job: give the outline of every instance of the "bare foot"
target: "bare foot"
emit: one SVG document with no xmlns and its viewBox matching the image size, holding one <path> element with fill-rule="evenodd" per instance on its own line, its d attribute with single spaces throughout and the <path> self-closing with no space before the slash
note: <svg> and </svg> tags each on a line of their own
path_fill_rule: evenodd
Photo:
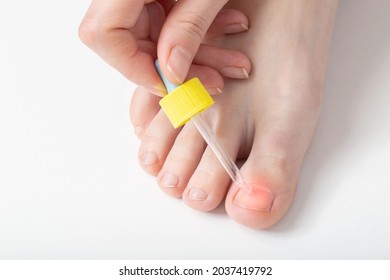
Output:
<svg viewBox="0 0 390 280">
<path fill-rule="evenodd" d="M 247 33 L 225 36 L 214 44 L 240 50 L 249 55 L 253 65 L 251 78 L 243 81 L 229 80 L 225 82 L 224 94 L 215 97 L 216 104 L 206 112 L 215 132 L 225 147 L 233 158 L 247 160 L 241 169 L 245 180 L 252 185 L 253 191 L 249 195 L 230 182 L 229 177 L 210 149 L 205 144 L 197 129 L 190 124 L 186 125 L 180 130 L 175 130 L 159 107 L 157 97 L 145 94 L 140 87 L 134 94 L 131 106 L 131 119 L 136 131 L 142 142 L 139 152 L 139 161 L 146 172 L 157 176 L 159 185 L 163 191 L 172 196 L 182 197 L 185 203 L 196 210 L 207 211 L 214 209 L 226 198 L 226 208 L 229 215 L 239 223 L 255 228 L 267 228 L 279 220 L 291 205 L 295 194 L 302 162 L 318 120 L 328 57 L 328 51 L 337 4 L 337 0 L 301 0 L 295 1 L 269 0 L 259 1 L 243 0 L 237 1 L 231 0 L 228 5 L 243 11 L 250 18 L 250 29 Z"/>
</svg>

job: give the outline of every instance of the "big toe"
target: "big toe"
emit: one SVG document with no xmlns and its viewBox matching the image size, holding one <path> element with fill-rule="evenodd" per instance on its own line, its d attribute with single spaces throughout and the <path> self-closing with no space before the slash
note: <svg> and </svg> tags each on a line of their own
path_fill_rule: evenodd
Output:
<svg viewBox="0 0 390 280">
<path fill-rule="evenodd" d="M 281 219 L 291 205 L 295 195 L 298 178 L 298 173 L 296 163 L 290 162 L 277 158 L 266 156 L 250 156 L 242 169 L 242 173 L 245 179 L 246 184 L 250 185 L 250 193 L 234 184 L 231 187 L 226 199 L 226 209 L 230 217 L 239 223 L 253 228 L 260 229 L 268 228 Z"/>
</svg>

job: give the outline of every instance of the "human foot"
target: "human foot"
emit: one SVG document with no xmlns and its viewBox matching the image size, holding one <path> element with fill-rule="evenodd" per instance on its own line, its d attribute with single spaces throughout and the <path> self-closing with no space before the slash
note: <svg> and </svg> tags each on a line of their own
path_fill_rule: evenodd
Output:
<svg viewBox="0 0 390 280">
<path fill-rule="evenodd" d="M 239 223 L 255 228 L 265 228 L 271 226 L 283 216 L 293 201 L 298 181 L 301 164 L 306 150 L 309 144 L 318 119 L 322 91 L 326 69 L 327 54 L 337 1 L 333 0 L 323 1 L 300 0 L 281 5 L 278 1 L 246 1 L 230 1 L 231 5 L 247 14 L 251 20 L 251 30 L 245 34 L 227 36 L 215 43 L 243 51 L 251 58 L 253 66 L 251 78 L 245 81 L 226 81 L 223 95 L 215 97 L 216 104 L 205 112 L 217 136 L 233 158 L 247 160 L 241 169 L 247 183 L 252 184 L 252 192 L 248 194 L 233 184 L 211 150 L 207 147 L 195 127 L 189 124 L 178 130 L 173 129 L 163 112 L 159 110 L 156 97 L 144 93 L 139 88 L 134 95 L 131 106 L 131 119 L 142 141 L 139 153 L 140 164 L 149 173 L 157 176 L 160 187 L 170 195 L 183 198 L 184 202 L 191 207 L 203 211 L 208 211 L 217 207 L 226 196 L 225 204 L 228 214 Z"/>
</svg>

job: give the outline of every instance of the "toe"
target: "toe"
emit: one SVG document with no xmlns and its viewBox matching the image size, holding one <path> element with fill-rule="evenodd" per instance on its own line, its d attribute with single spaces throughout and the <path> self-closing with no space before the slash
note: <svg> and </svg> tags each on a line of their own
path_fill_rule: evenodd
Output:
<svg viewBox="0 0 390 280">
<path fill-rule="evenodd" d="M 150 123 L 159 111 L 160 109 L 159 103 L 160 97 L 150 93 L 144 88 L 138 87 L 134 92 L 131 100 L 130 109 L 130 119 L 132 124 L 134 128 L 134 131 L 138 138 L 141 139 Z"/>
<path fill-rule="evenodd" d="M 183 200 L 188 206 L 201 211 L 210 211 L 216 208 L 224 199 L 231 181 L 230 178 L 210 147 L 207 147 L 197 168 L 189 181 L 186 189 L 183 194 Z M 238 152 L 240 138 L 232 135 L 226 135 L 223 137 L 218 137 L 222 140 L 224 139 L 229 141 L 223 141 L 222 144 L 228 153 L 235 159 Z"/>
<path fill-rule="evenodd" d="M 169 152 L 171 149 L 180 130 L 181 129 L 174 129 L 172 125 L 162 110 L 161 109 L 153 119 L 143 135 L 141 144 L 138 155 L 140 164 L 145 171 L 153 175 L 157 175 L 161 169 Z"/>
<path fill-rule="evenodd" d="M 226 208 L 229 215 L 238 222 L 253 228 L 268 228 L 280 220 L 292 203 L 296 191 L 301 164 L 310 141 L 317 121 L 318 113 L 317 98 L 310 97 L 304 92 L 300 95 L 292 95 L 282 96 L 282 94 L 267 97 L 254 111 L 255 127 L 254 139 L 251 151 L 247 161 L 241 169 L 246 182 L 252 185 L 253 192 L 247 193 L 233 185 L 227 196 L 226 203 Z M 260 106 L 268 106 L 269 109 Z"/>
<path fill-rule="evenodd" d="M 252 190 L 249 194 L 233 185 L 227 196 L 226 203 L 226 208 L 229 215 L 238 222 L 253 228 L 268 228 L 279 220 L 285 213 L 292 203 L 296 190 L 300 168 L 313 128 L 309 129 L 306 122 L 302 127 L 296 126 L 280 126 L 275 121 L 273 126 L 265 126 L 257 128 L 251 152 L 246 162 L 242 168 L 242 173 L 247 183 L 252 186 Z"/>
<path fill-rule="evenodd" d="M 200 211 L 211 211 L 219 205 L 223 199 L 230 183 L 230 179 L 226 172 L 215 156 L 212 150 L 208 147 L 207 147 L 199 165 L 188 183 L 188 185 L 183 195 L 184 202 L 189 206 Z"/>
<path fill-rule="evenodd" d="M 282 159 L 268 156 L 259 156 L 255 155 L 249 157 L 242 169 L 242 173 L 247 184 L 251 186 L 251 190 L 249 193 L 233 184 L 226 198 L 226 209 L 229 215 L 239 223 L 253 228 L 257 228 L 261 229 L 270 227 L 274 224 L 283 216 L 290 206 L 295 195 L 298 178 L 297 164 L 293 162 L 288 162 Z"/>
<path fill-rule="evenodd" d="M 158 181 L 159 185 L 163 191 L 172 196 L 181 197 L 184 189 L 187 185 L 189 180 L 197 167 L 205 149 L 206 145 L 196 128 L 192 123 L 188 123 L 183 127 L 166 159 L 164 164 L 158 176 Z"/>
</svg>

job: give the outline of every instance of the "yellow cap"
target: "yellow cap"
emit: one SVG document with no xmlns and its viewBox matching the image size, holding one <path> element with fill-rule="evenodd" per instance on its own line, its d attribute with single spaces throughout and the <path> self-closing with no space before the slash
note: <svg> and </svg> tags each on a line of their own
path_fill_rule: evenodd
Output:
<svg viewBox="0 0 390 280">
<path fill-rule="evenodd" d="M 191 119 L 195 115 L 203 111 L 212 105 L 214 102 L 209 94 L 198 78 L 193 78 L 178 87 L 163 98 L 158 102 L 168 117 L 174 127 L 177 128 L 183 125 Z"/>
</svg>

